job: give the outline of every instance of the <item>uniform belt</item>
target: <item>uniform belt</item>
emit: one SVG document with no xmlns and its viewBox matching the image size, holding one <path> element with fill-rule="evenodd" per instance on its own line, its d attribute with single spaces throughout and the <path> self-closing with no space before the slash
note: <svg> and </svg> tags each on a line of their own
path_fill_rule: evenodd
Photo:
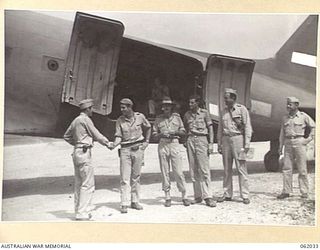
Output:
<svg viewBox="0 0 320 250">
<path fill-rule="evenodd" d="M 292 139 L 301 138 L 304 136 L 300 135 L 296 135 L 298 136 L 285 136 L 286 139 Z"/>
<path fill-rule="evenodd" d="M 223 134 L 223 136 L 232 137 L 236 136 L 240 136 L 243 134 Z"/>
<path fill-rule="evenodd" d="M 140 141 L 133 142 L 131 143 L 121 144 L 121 148 L 126 148 L 134 146 L 144 142 L 144 140 L 140 140 Z"/>
<path fill-rule="evenodd" d="M 82 148 L 90 149 L 94 146 L 91 145 L 77 145 L 76 144 L 75 149 L 79 148 L 84 149 Z"/>
<path fill-rule="evenodd" d="M 160 138 L 160 142 L 172 142 L 170 143 L 175 142 L 179 142 L 179 139 L 177 138 Z"/>
<path fill-rule="evenodd" d="M 203 136 L 207 137 L 207 134 L 200 134 L 191 132 L 188 136 L 195 137 L 199 137 Z"/>
</svg>

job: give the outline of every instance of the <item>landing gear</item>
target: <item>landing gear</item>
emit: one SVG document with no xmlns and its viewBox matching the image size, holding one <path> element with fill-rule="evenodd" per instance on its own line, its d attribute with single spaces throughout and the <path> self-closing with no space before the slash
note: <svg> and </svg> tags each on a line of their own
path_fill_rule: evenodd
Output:
<svg viewBox="0 0 320 250">
<path fill-rule="evenodd" d="M 275 141 L 270 141 L 270 151 L 267 152 L 264 157 L 264 164 L 267 171 L 274 172 L 278 172 L 280 169 L 280 165 L 279 160 L 280 156 L 278 152 L 279 146 L 279 141 L 277 140 Z"/>
</svg>

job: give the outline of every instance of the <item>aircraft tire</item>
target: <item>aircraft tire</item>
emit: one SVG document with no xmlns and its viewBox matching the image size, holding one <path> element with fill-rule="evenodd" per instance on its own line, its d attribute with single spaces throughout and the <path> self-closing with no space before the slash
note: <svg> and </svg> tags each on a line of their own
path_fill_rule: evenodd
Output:
<svg viewBox="0 0 320 250">
<path fill-rule="evenodd" d="M 279 158 L 279 154 L 274 152 L 269 151 L 265 154 L 264 159 L 264 163 L 265 167 L 268 172 L 278 172 L 280 169 Z"/>
</svg>

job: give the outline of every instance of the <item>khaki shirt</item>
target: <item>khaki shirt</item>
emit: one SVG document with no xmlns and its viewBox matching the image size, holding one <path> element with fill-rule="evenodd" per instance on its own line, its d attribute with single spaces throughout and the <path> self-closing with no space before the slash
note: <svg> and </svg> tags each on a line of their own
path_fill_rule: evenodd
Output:
<svg viewBox="0 0 320 250">
<path fill-rule="evenodd" d="M 306 127 L 313 128 L 315 127 L 315 124 L 312 118 L 304 112 L 298 111 L 294 116 L 290 116 L 289 114 L 283 117 L 281 125 L 280 138 L 278 139 L 283 142 L 285 137 L 294 137 L 299 136 L 303 137 L 305 135 L 305 131 Z"/>
<path fill-rule="evenodd" d="M 68 142 L 70 144 L 77 147 L 81 147 L 84 145 L 89 146 L 93 146 L 93 141 L 97 141 L 102 144 L 104 145 L 108 143 L 108 139 L 101 134 L 95 127 L 91 119 L 86 114 L 81 112 L 79 116 L 74 119 L 68 128 L 64 135 L 64 140 Z"/>
<path fill-rule="evenodd" d="M 184 123 L 189 135 L 190 134 L 203 135 L 208 135 L 208 128 L 212 125 L 212 121 L 210 117 L 209 112 L 205 109 L 199 108 L 197 112 L 195 113 L 194 114 L 191 110 L 187 111 L 184 117 Z"/>
<path fill-rule="evenodd" d="M 177 113 L 172 113 L 172 115 L 168 118 L 163 115 L 163 114 L 158 116 L 155 121 L 153 128 L 153 134 L 163 133 L 176 132 L 185 132 L 185 129 L 183 123 L 179 114 Z M 179 138 L 179 136 L 173 136 L 173 138 Z"/>
<path fill-rule="evenodd" d="M 251 139 L 252 133 L 252 128 L 249 113 L 246 107 L 240 104 L 236 103 L 230 112 L 229 111 L 227 107 L 225 107 L 222 111 L 220 116 L 220 120 L 218 128 L 218 144 L 221 145 L 222 141 L 222 137 L 223 135 L 228 136 L 243 135 L 241 134 L 245 133 L 245 147 L 249 147 Z M 238 126 L 237 128 L 237 123 L 243 125 L 244 131 L 241 131 Z"/>
<path fill-rule="evenodd" d="M 126 117 L 122 115 L 117 119 L 116 124 L 116 128 L 115 137 L 119 137 L 123 140 L 121 140 L 121 144 L 123 145 L 136 142 L 138 141 L 142 141 L 144 139 L 143 132 L 143 128 L 150 128 L 151 126 L 149 122 L 142 113 L 136 112 L 134 112 L 134 114 L 132 118 L 126 118 Z"/>
</svg>

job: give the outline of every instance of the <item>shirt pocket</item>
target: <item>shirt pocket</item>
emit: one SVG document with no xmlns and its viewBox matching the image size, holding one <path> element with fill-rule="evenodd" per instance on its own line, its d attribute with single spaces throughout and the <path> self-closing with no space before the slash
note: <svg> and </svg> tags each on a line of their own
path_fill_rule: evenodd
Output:
<svg viewBox="0 0 320 250">
<path fill-rule="evenodd" d="M 295 121 L 294 124 L 294 132 L 298 134 L 302 134 L 304 133 L 305 125 L 302 121 Z"/>
<path fill-rule="evenodd" d="M 126 138 L 130 136 L 130 128 L 128 124 L 122 124 L 121 126 L 123 137 Z"/>
<path fill-rule="evenodd" d="M 197 119 L 195 123 L 196 128 L 200 131 L 204 131 L 202 130 L 206 129 L 206 123 L 203 118 L 199 118 L 201 119 Z"/>
<path fill-rule="evenodd" d="M 170 125 L 171 130 L 176 131 L 178 131 L 180 127 L 180 123 L 177 121 L 173 121 Z"/>
</svg>

